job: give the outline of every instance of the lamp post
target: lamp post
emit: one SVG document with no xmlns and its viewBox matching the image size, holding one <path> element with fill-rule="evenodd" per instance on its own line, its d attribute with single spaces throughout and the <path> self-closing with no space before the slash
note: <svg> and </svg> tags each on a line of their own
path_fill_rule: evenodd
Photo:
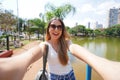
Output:
<svg viewBox="0 0 120 80">
<path fill-rule="evenodd" d="M 19 9 L 18 4 L 18 0 L 16 1 L 17 3 L 17 21 L 18 19 L 17 23 L 18 33 L 20 36 L 20 32 L 19 21 Z"/>
<path fill-rule="evenodd" d="M 6 43 L 7 41 L 6 47 L 7 45 L 7 50 L 9 50 L 9 35 L 7 33 L 6 38 Z"/>
</svg>

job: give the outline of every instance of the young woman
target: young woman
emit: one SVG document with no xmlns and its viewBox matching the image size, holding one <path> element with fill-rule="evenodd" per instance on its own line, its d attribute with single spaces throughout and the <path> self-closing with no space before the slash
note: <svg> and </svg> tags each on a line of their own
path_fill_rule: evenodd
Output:
<svg viewBox="0 0 120 80">
<path fill-rule="evenodd" d="M 67 33 L 65 27 L 65 26 L 62 20 L 58 18 L 54 18 L 49 22 L 46 33 L 46 38 L 44 39 L 46 39 L 45 43 L 48 44 L 49 48 L 48 55 L 48 67 L 50 72 L 50 76 L 51 80 L 75 80 L 75 78 L 73 70 L 71 65 L 70 62 L 68 55 L 69 46 L 71 43 L 69 39 L 70 39 L 70 37 Z"/>
</svg>

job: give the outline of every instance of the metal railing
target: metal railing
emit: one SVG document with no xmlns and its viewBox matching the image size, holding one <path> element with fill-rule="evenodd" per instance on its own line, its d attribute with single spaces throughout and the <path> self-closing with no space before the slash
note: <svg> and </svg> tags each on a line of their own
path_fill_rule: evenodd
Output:
<svg viewBox="0 0 120 80">
<path fill-rule="evenodd" d="M 90 67 L 87 63 L 86 68 L 86 80 L 91 80 L 92 70 L 91 65 Z"/>
</svg>

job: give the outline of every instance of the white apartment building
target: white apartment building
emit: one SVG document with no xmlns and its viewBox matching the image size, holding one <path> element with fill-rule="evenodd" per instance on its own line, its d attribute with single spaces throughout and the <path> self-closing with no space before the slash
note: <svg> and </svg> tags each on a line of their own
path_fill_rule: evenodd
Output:
<svg viewBox="0 0 120 80">
<path fill-rule="evenodd" d="M 120 8 L 113 8 L 109 10 L 109 16 L 108 27 L 110 27 L 117 24 L 120 24 Z"/>
<path fill-rule="evenodd" d="M 120 9 L 119 7 L 118 14 L 118 24 L 120 24 Z"/>
</svg>

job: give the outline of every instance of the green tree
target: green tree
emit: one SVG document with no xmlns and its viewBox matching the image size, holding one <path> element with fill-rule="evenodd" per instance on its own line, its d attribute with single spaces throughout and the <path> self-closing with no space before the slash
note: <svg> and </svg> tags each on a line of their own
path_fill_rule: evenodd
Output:
<svg viewBox="0 0 120 80">
<path fill-rule="evenodd" d="M 33 31 L 34 32 L 37 32 L 38 34 L 38 40 L 39 38 L 39 33 L 42 34 L 43 33 L 43 29 L 45 26 L 45 22 L 39 19 L 40 18 L 37 18 L 29 20 L 29 29 L 28 30 L 30 35 Z M 32 29 L 34 30 L 31 30 Z M 31 32 L 31 31 L 32 31 L 32 32 Z"/>
<path fill-rule="evenodd" d="M 57 7 L 52 4 L 49 3 L 45 5 L 45 9 L 46 13 L 45 13 L 47 21 L 48 21 L 52 18 L 54 17 L 58 17 L 63 20 L 68 14 L 72 12 L 74 14 L 76 11 L 75 7 L 73 7 L 73 6 L 69 4 L 65 4 L 61 6 L 59 6 Z"/>
<path fill-rule="evenodd" d="M 120 24 L 117 24 L 112 27 L 114 28 L 115 28 L 114 34 L 115 32 L 116 36 L 120 36 Z"/>
<path fill-rule="evenodd" d="M 101 35 L 101 31 L 98 29 L 94 30 L 95 37 L 96 36 L 97 36 Z"/>
<path fill-rule="evenodd" d="M 69 29 L 69 33 L 73 35 L 82 34 L 80 35 L 85 35 L 85 33 L 86 29 L 84 25 L 78 25 L 74 27 Z"/>
<path fill-rule="evenodd" d="M 16 18 L 12 13 L 12 11 L 5 10 L 1 10 L 0 13 L 0 23 L 1 27 L 5 29 L 5 30 L 9 30 L 13 27 L 12 26 L 16 25 Z"/>
<path fill-rule="evenodd" d="M 12 33 L 16 28 L 15 29 L 16 23 L 17 19 L 16 21 L 16 16 L 14 15 L 13 14 L 11 10 L 8 11 L 8 10 L 1 9 L 0 12 L 0 27 L 4 30 L 4 34 L 2 35 L 6 36 L 7 40 L 9 37 L 9 35 L 13 34 Z M 12 37 L 11 35 L 11 40 L 13 40 Z"/>
<path fill-rule="evenodd" d="M 31 24 L 34 26 L 38 26 L 39 28 L 40 33 L 42 34 L 42 30 L 44 26 L 45 28 L 45 22 L 37 18 L 36 18 L 32 20 L 31 19 Z"/>
<path fill-rule="evenodd" d="M 85 35 L 88 36 L 93 36 L 93 30 L 88 28 L 88 29 L 85 30 Z"/>
<path fill-rule="evenodd" d="M 83 25 L 77 25 L 76 28 L 78 31 L 79 32 L 84 33 L 85 31 L 85 26 Z"/>
<path fill-rule="evenodd" d="M 113 26 L 104 30 L 105 35 L 110 36 L 120 36 L 120 24 L 117 24 Z"/>
<path fill-rule="evenodd" d="M 77 35 L 77 32 L 75 27 L 71 28 L 67 31 L 72 35 Z"/>
</svg>

